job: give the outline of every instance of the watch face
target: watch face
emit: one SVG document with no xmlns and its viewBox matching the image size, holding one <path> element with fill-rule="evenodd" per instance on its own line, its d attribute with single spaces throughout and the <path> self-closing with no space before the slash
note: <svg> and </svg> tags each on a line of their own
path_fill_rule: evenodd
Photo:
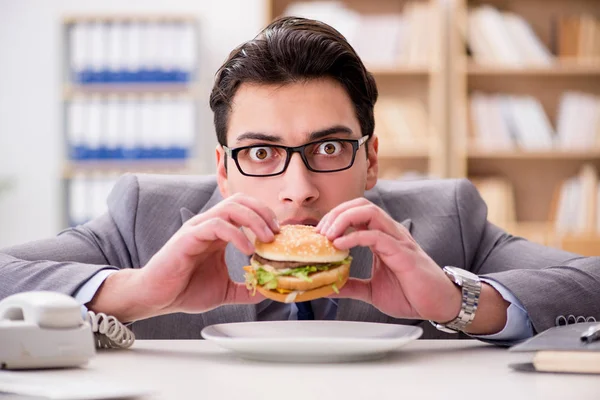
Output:
<svg viewBox="0 0 600 400">
<path fill-rule="evenodd" d="M 451 275 L 456 283 L 462 286 L 464 280 L 475 280 L 475 281 L 479 280 L 479 277 L 471 272 L 457 267 L 446 266 L 444 269 L 447 274 Z"/>
</svg>

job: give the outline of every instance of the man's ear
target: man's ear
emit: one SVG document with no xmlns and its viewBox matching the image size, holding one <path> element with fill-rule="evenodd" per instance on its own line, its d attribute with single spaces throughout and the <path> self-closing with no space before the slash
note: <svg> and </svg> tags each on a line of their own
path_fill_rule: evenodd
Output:
<svg viewBox="0 0 600 400">
<path fill-rule="evenodd" d="M 367 177 L 366 181 L 365 190 L 369 190 L 373 188 L 377 182 L 379 166 L 378 163 L 378 138 L 374 133 L 366 144 L 368 149 L 367 158 Z"/>
<path fill-rule="evenodd" d="M 223 198 L 229 197 L 229 189 L 228 184 L 227 173 L 225 165 L 225 159 L 226 155 L 222 147 L 219 143 L 216 147 L 216 160 L 217 180 L 220 192 Z"/>
</svg>

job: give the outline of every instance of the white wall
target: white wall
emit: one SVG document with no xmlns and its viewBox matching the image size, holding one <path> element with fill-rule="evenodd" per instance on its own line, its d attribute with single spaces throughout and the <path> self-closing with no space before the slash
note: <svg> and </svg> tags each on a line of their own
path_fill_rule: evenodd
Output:
<svg viewBox="0 0 600 400">
<path fill-rule="evenodd" d="M 55 235 L 62 227 L 62 212 L 61 163 L 64 157 L 61 102 L 63 50 L 61 20 L 63 16 L 94 13 L 121 13 L 152 14 L 161 13 L 190 14 L 198 17 L 200 28 L 200 77 L 204 93 L 201 97 L 201 112 L 202 147 L 206 150 L 207 157 L 204 163 L 209 173 L 213 171 L 213 155 L 216 142 L 208 98 L 214 74 L 231 50 L 240 43 L 253 37 L 265 23 L 266 7 L 264 0 L 220 0 L 216 1 L 196 0 L 51 0 L 0 0 L 0 178 L 8 176 L 14 181 L 13 188 L 7 192 L 0 191 L 0 248 L 23 242 Z"/>
</svg>

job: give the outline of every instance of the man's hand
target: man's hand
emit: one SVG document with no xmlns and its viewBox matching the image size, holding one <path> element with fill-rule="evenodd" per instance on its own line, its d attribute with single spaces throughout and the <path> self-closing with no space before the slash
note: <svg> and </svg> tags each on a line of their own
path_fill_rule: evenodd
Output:
<svg viewBox="0 0 600 400">
<path fill-rule="evenodd" d="M 246 227 L 259 239 L 267 242 L 273 240 L 274 235 L 279 229 L 275 213 L 257 200 L 244 195 L 233 195 L 206 212 L 195 216 L 186 222 L 152 258 L 143 268 L 136 270 L 123 270 L 109 276 L 88 306 L 94 310 L 108 313 L 124 321 L 129 321 L 176 312 L 198 313 L 208 311 L 224 304 L 243 303 L 256 303 L 264 299 L 261 295 L 250 296 L 244 284 L 234 282 L 230 279 L 225 261 L 225 249 L 228 242 L 233 243 L 239 250 L 248 255 L 254 253 L 254 247 L 239 227 Z"/>
<path fill-rule="evenodd" d="M 387 213 L 364 198 L 359 198 L 339 205 L 324 216 L 317 226 L 317 230 L 328 237 L 338 249 L 349 249 L 356 246 L 369 247 L 373 254 L 373 261 L 371 279 L 365 280 L 351 278 L 335 297 L 346 297 L 368 302 L 383 312 L 393 317 L 402 318 L 431 320 L 439 322 L 448 322 L 454 319 L 459 313 L 462 301 L 461 290 L 452 283 L 442 270 L 425 252 L 412 237 L 405 227 L 391 218 Z M 476 317 L 471 326 L 478 333 L 494 333 L 500 331 L 506 322 L 506 309 L 508 305 L 492 287 L 484 284 Z M 488 313 L 482 317 L 478 315 Z"/>
</svg>

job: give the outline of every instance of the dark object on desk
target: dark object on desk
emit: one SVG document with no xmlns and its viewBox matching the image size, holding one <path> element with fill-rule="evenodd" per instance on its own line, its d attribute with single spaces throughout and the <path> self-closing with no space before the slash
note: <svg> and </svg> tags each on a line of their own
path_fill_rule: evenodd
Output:
<svg viewBox="0 0 600 400">
<path fill-rule="evenodd" d="M 579 323 L 565 326 L 553 327 L 518 345 L 512 347 L 509 351 L 516 352 L 535 352 L 532 362 L 524 364 L 512 364 L 511 367 L 517 370 L 531 370 L 547 372 L 559 372 L 600 374 L 600 323 L 591 322 L 589 323 Z"/>
</svg>

